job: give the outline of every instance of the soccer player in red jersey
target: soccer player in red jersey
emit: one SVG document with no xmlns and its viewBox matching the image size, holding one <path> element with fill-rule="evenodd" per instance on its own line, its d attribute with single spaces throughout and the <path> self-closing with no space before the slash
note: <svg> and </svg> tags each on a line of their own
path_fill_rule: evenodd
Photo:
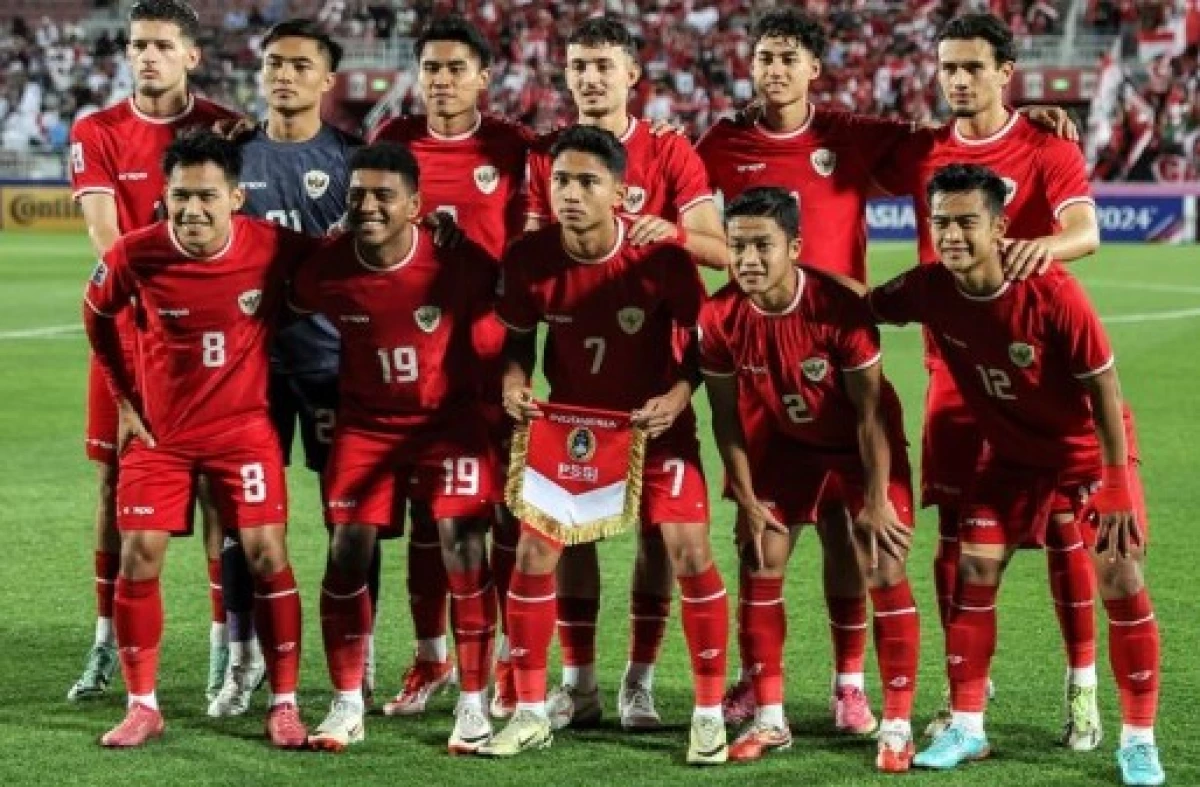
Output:
<svg viewBox="0 0 1200 787">
<path fill-rule="evenodd" d="M 627 152 L 624 199 L 618 211 L 630 221 L 628 240 L 635 247 L 671 239 L 684 246 L 699 263 L 720 269 L 726 265 L 727 255 L 719 214 L 711 196 L 703 166 L 687 139 L 673 132 L 655 133 L 648 124 L 630 116 L 627 108 L 633 88 L 641 76 L 634 39 L 621 23 L 610 18 L 594 18 L 581 23 L 567 40 L 566 82 L 578 110 L 578 124 L 603 128 L 618 137 Z M 549 703 L 551 721 L 556 729 L 572 724 L 594 724 L 603 711 L 594 668 L 600 585 L 596 547 L 588 543 L 565 550 L 559 572 L 559 638 L 563 655 L 563 684 L 552 693 Z M 653 536 L 642 540 L 634 570 L 630 608 L 631 637 L 628 663 L 617 698 L 622 727 L 629 729 L 654 729 L 660 724 L 652 693 L 654 667 L 670 613 L 672 585 L 670 562 L 660 538 Z M 543 136 L 529 153 L 527 228 L 535 229 L 551 222 L 552 148 L 562 131 Z"/>
<path fill-rule="evenodd" d="M 529 387 L 537 356 L 537 324 L 548 323 L 543 363 L 552 401 L 631 412 L 635 423 L 649 431 L 643 483 L 641 540 L 661 540 L 681 588 L 684 631 L 691 659 L 696 698 L 687 761 L 698 764 L 723 763 L 728 754 L 720 704 L 725 670 L 728 611 L 724 584 L 713 562 L 708 537 L 708 504 L 690 400 L 696 379 L 694 334 L 679 356 L 672 341 L 678 329 L 694 329 L 705 293 L 691 257 L 676 241 L 634 246 L 629 222 L 616 215 L 624 198 L 625 151 L 613 133 L 593 126 L 576 126 L 561 133 L 552 150 L 552 201 L 557 225 L 530 233 L 512 246 L 505 259 L 498 315 L 509 328 L 504 395 L 505 409 L 518 421 L 539 415 Z M 546 693 L 546 662 L 556 614 L 556 570 L 563 546 L 527 529 L 522 532 L 508 602 L 509 626 L 518 695 L 518 708 L 509 723 L 480 753 L 500 757 L 549 746 L 552 736 Z"/>
<path fill-rule="evenodd" d="M 1011 279 L 1002 248 L 1009 229 L 1004 207 L 1012 188 L 997 173 L 972 163 L 939 169 L 929 184 L 931 234 L 941 265 L 920 265 L 870 293 L 869 304 L 881 320 L 892 323 L 922 322 L 983 436 L 985 445 L 962 505 L 959 572 L 947 628 L 946 650 L 952 709 L 952 722 L 913 762 L 918 766 L 944 769 L 987 756 L 989 748 L 983 725 L 990 662 L 996 646 L 996 597 L 1005 566 L 1019 547 L 1047 545 L 1054 530 L 1081 530 L 1109 619 L 1110 660 L 1119 693 L 1123 723 L 1118 759 L 1124 784 L 1163 784 L 1164 778 L 1153 736 L 1159 683 L 1159 633 L 1142 571 L 1147 524 L 1131 418 L 1122 402 L 1112 349 L 1098 317 L 1078 282 L 1060 267 L 1036 277 Z"/>
<path fill-rule="evenodd" d="M 126 718 L 100 740 L 108 747 L 134 747 L 162 734 L 164 725 L 154 693 L 164 618 L 159 581 L 170 537 L 190 532 L 195 478 L 208 475 L 213 499 L 226 526 L 238 528 L 255 581 L 257 627 L 267 661 L 272 694 L 266 729 L 272 744 L 287 748 L 302 746 L 306 739 L 295 696 L 300 654 L 301 608 L 285 544 L 286 490 L 282 458 L 267 407 L 268 345 L 282 302 L 282 281 L 312 246 L 303 236 L 254 219 L 233 216 L 245 197 L 238 185 L 241 151 L 208 131 L 181 137 L 167 148 L 162 166 L 167 179 L 165 204 L 170 219 L 121 237 L 97 264 L 85 294 L 84 321 L 95 356 L 117 403 L 120 421 L 117 523 L 121 531 L 121 563 L 114 604 L 114 622 L 129 702 Z M 127 309 L 137 309 L 136 350 L 132 364 L 126 356 L 115 318 Z"/>
<path fill-rule="evenodd" d="M 418 85 L 424 97 L 428 115 L 390 119 L 374 132 L 373 140 L 404 143 L 415 156 L 422 172 L 419 186 L 422 209 L 435 215 L 448 213 L 470 240 L 480 244 L 496 261 L 524 227 L 524 185 L 526 154 L 532 135 L 519 125 L 483 113 L 478 109 L 487 92 L 492 54 L 487 40 L 475 26 L 459 16 L 434 18 L 413 45 L 418 63 Z M 413 512 L 413 531 L 408 542 L 410 607 L 417 641 L 415 662 L 405 672 L 401 692 L 383 708 L 389 716 L 423 713 L 431 696 L 449 684 L 452 676 L 445 636 L 448 583 L 439 555 L 441 547 L 434 521 L 417 505 Z M 504 329 L 492 317 L 477 324 L 476 344 L 485 370 L 483 408 L 489 422 L 497 461 L 505 461 L 512 424 L 499 405 Z M 497 506 L 492 547 L 492 571 L 503 621 L 503 605 L 513 564 L 518 528 L 503 506 Z M 492 712 L 498 719 L 509 716 L 516 703 L 506 639 L 500 638 Z"/>
<path fill-rule="evenodd" d="M 875 610 L 874 631 L 884 693 L 884 717 L 878 744 L 877 768 L 890 772 L 907 771 L 914 751 L 910 723 L 920 642 L 917 611 L 905 569 L 913 522 L 913 499 L 899 399 L 883 375 L 878 332 L 857 294 L 815 268 L 797 265 L 800 256 L 800 210 L 794 198 L 783 188 L 755 187 L 726 205 L 726 227 L 735 281 L 725 286 L 705 305 L 700 322 L 700 361 L 712 405 L 714 432 L 739 515 L 737 530 L 743 580 L 738 633 L 755 692 L 756 718 L 730 747 L 731 760 L 756 761 L 769 751 L 791 747 L 792 737 L 783 712 L 783 652 L 787 626 L 782 587 L 787 563 L 804 523 L 839 521 L 848 530 L 859 561 L 856 570 L 866 577 Z M 739 397 L 754 398 L 762 415 L 749 421 L 743 418 Z"/>
<path fill-rule="evenodd" d="M 983 164 L 999 174 L 1008 188 L 1005 206 L 1007 229 L 1005 264 L 1009 278 L 1019 279 L 1045 272 L 1053 260 L 1070 261 L 1094 252 L 1099 242 L 1098 224 L 1083 157 L 1077 145 L 1039 128 L 1004 105 L 1004 90 L 1012 76 L 1017 51 L 1010 31 L 998 18 L 987 15 L 967 15 L 951 21 L 940 34 L 938 49 L 940 87 L 956 118 L 942 129 L 923 131 L 896 150 L 892 166 L 879 174 L 885 188 L 894 193 L 912 193 L 917 208 L 921 262 L 934 263 L 938 257 L 930 236 L 925 188 L 938 168 L 956 162 Z M 922 504 L 938 506 L 941 536 L 934 572 L 944 626 L 957 571 L 962 499 L 981 449 L 981 433 L 937 352 L 937 346 L 926 331 L 927 364 L 930 374 L 922 449 Z M 1046 546 L 1051 589 L 1068 657 L 1067 716 L 1060 742 L 1075 750 L 1094 750 L 1102 736 L 1096 701 L 1095 635 L 1092 569 L 1080 545 L 1080 535 L 1068 529 L 1053 531 Z"/>
<path fill-rule="evenodd" d="M 74 197 L 80 204 L 96 254 L 103 256 L 121 235 L 147 226 L 158 219 L 165 182 L 161 169 L 162 152 L 182 128 L 210 126 L 235 114 L 188 91 L 187 74 L 198 65 L 200 25 L 197 15 L 183 0 L 140 0 L 131 7 L 128 50 L 136 91 L 129 99 L 78 121 L 71 130 L 70 169 Z M 97 606 L 96 636 L 82 675 L 67 694 L 69 700 L 82 700 L 103 695 L 118 663 L 111 615 L 119 563 L 120 540 L 116 524 L 117 444 L 118 413 L 96 363 L 89 366 L 86 454 L 98 466 L 98 503 L 96 520 L 95 575 Z M 227 654 L 219 559 L 222 531 L 212 506 L 202 505 L 212 611 L 207 692 L 211 700 L 223 681 Z M 131 312 L 124 312 L 118 321 L 128 354 L 133 354 Z"/>
<path fill-rule="evenodd" d="M 379 143 L 358 150 L 350 159 L 349 230 L 300 267 L 293 284 L 293 304 L 300 311 L 322 313 L 338 327 L 341 338 L 340 405 L 326 482 L 326 515 L 333 532 L 321 600 L 321 618 L 329 670 L 336 692 L 330 713 L 309 739 L 313 747 L 337 752 L 364 738 L 363 660 L 366 637 L 374 628 L 366 581 L 379 530 L 397 524 L 396 501 L 409 497 L 425 505 L 434 519 L 452 595 L 451 608 L 461 689 L 450 753 L 470 753 L 492 735 L 485 702 L 497 605 L 486 556 L 486 534 L 497 493 L 486 422 L 478 408 L 479 390 L 472 327 L 490 311 L 498 266 L 479 246 L 468 240 L 454 249 L 436 248 L 429 232 L 414 225 L 421 209 L 417 161 L 407 149 L 395 143 Z"/>
</svg>

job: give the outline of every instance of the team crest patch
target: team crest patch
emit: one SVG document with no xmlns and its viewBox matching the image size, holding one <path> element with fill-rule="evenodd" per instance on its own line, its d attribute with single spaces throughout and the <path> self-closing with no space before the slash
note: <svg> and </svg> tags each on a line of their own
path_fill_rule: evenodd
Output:
<svg viewBox="0 0 1200 787">
<path fill-rule="evenodd" d="M 646 193 L 643 188 L 635 186 L 629 186 L 626 191 L 623 203 L 625 210 L 630 213 L 639 213 L 645 205 L 646 199 Z"/>
<path fill-rule="evenodd" d="M 827 375 L 829 366 L 827 359 L 816 357 L 804 360 L 801 364 L 801 369 L 805 377 L 814 383 L 822 381 Z"/>
<path fill-rule="evenodd" d="M 326 191 L 330 182 L 330 177 L 326 172 L 319 170 L 310 170 L 304 174 L 304 184 L 306 192 L 311 199 L 319 199 Z"/>
<path fill-rule="evenodd" d="M 1009 356 L 1011 361 L 1018 367 L 1024 369 L 1032 365 L 1035 359 L 1035 350 L 1031 345 L 1020 342 L 1013 342 L 1009 348 Z"/>
<path fill-rule="evenodd" d="M 1018 190 L 1018 184 L 1014 179 L 1006 177 L 1002 177 L 1002 181 L 1004 184 L 1006 193 L 1005 200 L 1005 206 L 1009 205 L 1014 200 Z"/>
<path fill-rule="evenodd" d="M 441 308 L 430 305 L 425 305 L 414 311 L 414 316 L 416 323 L 420 329 L 427 333 L 432 333 L 436 328 L 440 322 L 441 314 Z"/>
<path fill-rule="evenodd" d="M 90 282 L 97 287 L 103 286 L 107 278 L 109 267 L 102 261 L 97 261 L 90 278 Z"/>
<path fill-rule="evenodd" d="M 643 326 L 645 314 L 642 309 L 635 307 L 628 307 L 620 310 L 617 314 L 618 323 L 623 331 L 630 335 L 636 334 Z"/>
<path fill-rule="evenodd" d="M 474 180 L 477 187 L 483 194 L 488 195 L 492 194 L 498 188 L 500 176 L 497 167 L 490 165 L 483 165 L 474 169 Z"/>
<path fill-rule="evenodd" d="M 262 290 L 255 289 L 244 292 L 238 296 L 238 304 L 242 312 L 248 316 L 254 315 L 257 311 L 261 303 L 262 295 Z"/>
<path fill-rule="evenodd" d="M 816 172 L 823 177 L 829 177 L 833 172 L 836 166 L 837 157 L 835 153 L 828 149 L 822 148 L 813 152 L 810 156 L 810 160 L 813 167 Z"/>
<path fill-rule="evenodd" d="M 588 462 L 595 456 L 597 444 L 596 437 L 590 429 L 583 427 L 579 427 L 570 431 L 567 440 L 567 454 L 574 462 Z"/>
</svg>

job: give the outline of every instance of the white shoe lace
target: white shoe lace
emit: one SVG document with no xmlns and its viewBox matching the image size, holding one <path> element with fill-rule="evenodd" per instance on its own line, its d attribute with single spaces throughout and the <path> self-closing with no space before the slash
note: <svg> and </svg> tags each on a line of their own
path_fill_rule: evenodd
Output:
<svg viewBox="0 0 1200 787">
<path fill-rule="evenodd" d="M 348 734 L 351 729 L 360 723 L 363 712 L 362 708 L 344 700 L 335 700 L 328 715 L 318 728 L 318 732 L 326 734 L 333 733 Z"/>
<path fill-rule="evenodd" d="M 628 716 L 643 717 L 658 717 L 651 692 L 646 688 L 638 685 L 624 687 L 622 702 L 623 714 Z"/>
</svg>

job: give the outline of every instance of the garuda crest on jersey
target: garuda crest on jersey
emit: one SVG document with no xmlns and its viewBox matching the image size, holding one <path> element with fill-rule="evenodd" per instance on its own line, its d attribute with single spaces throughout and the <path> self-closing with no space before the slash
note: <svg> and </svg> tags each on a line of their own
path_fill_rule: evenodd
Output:
<svg viewBox="0 0 1200 787">
<path fill-rule="evenodd" d="M 617 316 L 619 325 L 624 332 L 630 335 L 636 334 L 642 327 L 644 323 L 645 314 L 642 309 L 635 307 L 627 307 L 618 311 Z"/>
<path fill-rule="evenodd" d="M 258 311 L 262 298 L 262 291 L 258 289 L 244 291 L 238 297 L 238 304 L 242 312 L 248 316 L 252 316 Z"/>
<path fill-rule="evenodd" d="M 805 377 L 811 381 L 817 383 L 823 380 L 828 372 L 829 365 L 826 359 L 818 357 L 814 357 L 804 360 L 801 364 L 801 369 Z"/>
<path fill-rule="evenodd" d="M 646 199 L 646 193 L 643 188 L 635 186 L 629 186 L 627 188 L 623 203 L 624 209 L 630 213 L 639 213 L 645 205 Z"/>
<path fill-rule="evenodd" d="M 835 153 L 828 149 L 822 148 L 813 152 L 810 156 L 810 161 L 814 169 L 820 176 L 825 177 L 831 176 L 836 166 L 837 161 L 837 157 Z"/>
<path fill-rule="evenodd" d="M 414 316 L 417 326 L 423 331 L 427 333 L 431 333 L 438 327 L 442 313 L 439 307 L 431 305 L 424 305 L 414 311 Z"/>
<path fill-rule="evenodd" d="M 1013 342 L 1009 348 L 1009 356 L 1011 361 L 1018 367 L 1024 369 L 1032 365 L 1036 356 L 1035 350 L 1030 344 L 1019 342 Z"/>
<path fill-rule="evenodd" d="M 326 191 L 330 182 L 330 178 L 328 174 L 321 170 L 308 170 L 304 176 L 304 185 L 306 192 L 311 199 L 319 199 Z"/>
<path fill-rule="evenodd" d="M 497 188 L 499 184 L 500 176 L 498 169 L 494 166 L 490 165 L 482 165 L 474 169 L 474 180 L 477 187 L 483 194 L 488 195 L 492 194 Z"/>
</svg>

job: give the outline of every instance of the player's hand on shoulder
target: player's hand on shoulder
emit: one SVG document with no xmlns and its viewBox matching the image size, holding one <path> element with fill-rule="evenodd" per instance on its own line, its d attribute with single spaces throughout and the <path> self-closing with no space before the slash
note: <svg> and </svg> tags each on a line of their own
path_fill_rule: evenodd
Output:
<svg viewBox="0 0 1200 787">
<path fill-rule="evenodd" d="M 733 121 L 736 125 L 744 127 L 750 127 L 755 125 L 762 119 L 765 109 L 765 102 L 759 98 L 754 98 L 735 112 Z"/>
<path fill-rule="evenodd" d="M 466 236 L 450 213 L 446 211 L 435 211 L 423 216 L 422 225 L 431 231 L 434 244 L 439 248 L 453 249 L 462 244 Z"/>
<path fill-rule="evenodd" d="M 150 448 L 156 447 L 156 441 L 142 419 L 141 415 L 133 404 L 127 400 L 123 399 L 118 402 L 118 453 L 123 452 L 133 439 L 137 439 Z"/>
<path fill-rule="evenodd" d="M 1073 142 L 1078 142 L 1080 138 L 1079 130 L 1077 125 L 1066 110 L 1060 107 L 1051 105 L 1030 105 L 1020 110 L 1030 121 L 1054 133 L 1057 137 Z"/>
<path fill-rule="evenodd" d="M 534 419 L 544 416 L 535 400 L 531 389 L 523 386 L 512 386 L 505 389 L 502 396 L 502 404 L 507 414 L 518 423 L 525 424 Z"/>
<path fill-rule="evenodd" d="M 215 134 L 229 141 L 240 142 L 254 133 L 256 126 L 254 121 L 246 117 L 220 119 L 214 122 L 212 130 Z"/>
<path fill-rule="evenodd" d="M 645 215 L 636 219 L 630 226 L 628 238 L 631 245 L 635 247 L 640 247 L 667 240 L 677 240 L 680 236 L 680 231 L 677 225 L 657 216 Z"/>
<path fill-rule="evenodd" d="M 1003 239 L 1002 244 L 1002 264 L 1006 279 L 1020 281 L 1033 276 L 1040 276 L 1048 271 L 1054 260 L 1051 250 L 1043 239 Z"/>
<path fill-rule="evenodd" d="M 676 119 L 667 120 L 663 119 L 652 120 L 649 126 L 649 131 L 652 136 L 659 137 L 673 134 L 686 137 L 687 133 L 687 129 L 683 123 Z"/>
</svg>

